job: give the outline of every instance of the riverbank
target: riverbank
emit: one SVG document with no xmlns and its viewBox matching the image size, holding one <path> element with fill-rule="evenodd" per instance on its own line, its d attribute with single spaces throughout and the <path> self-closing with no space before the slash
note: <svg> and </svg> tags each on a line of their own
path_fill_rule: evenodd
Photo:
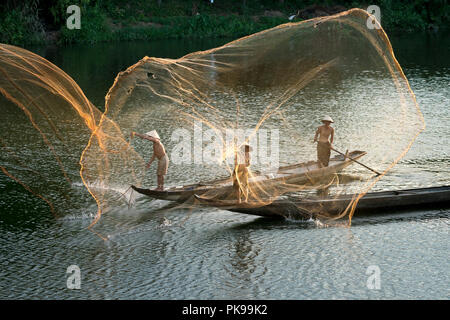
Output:
<svg viewBox="0 0 450 320">
<path fill-rule="evenodd" d="M 66 19 L 71 15 L 67 13 L 68 1 L 58 0 L 42 3 L 37 0 L 26 0 L 19 6 L 15 1 L 9 0 L 0 7 L 0 42 L 17 45 L 44 44 L 53 44 L 64 45 L 72 43 L 92 43 L 110 41 L 154 40 L 190 38 L 202 38 L 241 37 L 291 21 L 296 22 L 316 17 L 330 15 L 356 7 L 367 9 L 367 4 L 345 1 L 327 1 L 325 5 L 316 4 L 316 1 L 271 1 L 257 0 L 251 1 L 223 0 L 215 2 L 195 0 L 190 1 L 160 0 L 143 2 L 135 0 L 130 0 L 125 4 L 117 0 L 105 1 L 99 0 L 83 1 L 81 5 L 81 29 L 69 30 L 66 26 Z M 379 6 L 381 11 L 381 23 L 387 32 L 413 32 L 430 30 L 435 31 L 448 28 L 450 12 L 447 7 L 440 8 L 438 4 L 422 1 L 411 3 L 403 3 L 399 1 L 380 0 L 373 3 Z"/>
</svg>

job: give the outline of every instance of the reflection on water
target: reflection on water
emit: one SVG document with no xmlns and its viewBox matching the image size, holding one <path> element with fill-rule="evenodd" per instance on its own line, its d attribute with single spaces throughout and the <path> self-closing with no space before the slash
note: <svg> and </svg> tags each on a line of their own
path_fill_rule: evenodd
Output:
<svg viewBox="0 0 450 320">
<path fill-rule="evenodd" d="M 98 231 L 109 236 L 109 241 L 102 241 L 87 230 L 91 217 L 86 205 L 80 215 L 54 219 L 42 203 L 28 194 L 19 186 L 1 176 L 0 219 L 0 298 L 63 299 L 95 298 L 104 299 L 223 299 L 382 298 L 448 298 L 449 261 L 447 257 L 450 248 L 448 238 L 450 211 L 441 210 L 375 217 L 355 217 L 352 228 L 318 226 L 315 222 L 274 221 L 213 209 L 187 210 L 173 209 L 168 202 L 138 198 L 133 209 L 118 208 L 103 218 Z M 389 174 L 376 184 L 373 190 L 379 190 L 448 185 L 450 180 L 450 151 L 448 143 L 450 128 L 442 119 L 449 119 L 450 101 L 450 84 L 449 37 L 436 38 L 421 35 L 410 39 L 392 39 L 395 52 L 415 93 L 424 115 L 427 126 L 405 158 Z M 220 40 L 208 42 L 169 42 L 105 44 L 60 50 L 40 49 L 35 51 L 52 61 L 73 77 L 96 105 L 102 105 L 104 95 L 117 72 L 124 69 L 145 55 L 177 57 L 191 51 L 212 47 L 227 41 Z M 348 103 L 336 116 L 337 145 L 342 148 L 383 148 L 390 143 L 388 134 L 384 133 L 383 139 L 358 141 L 346 135 L 346 128 L 358 125 L 355 121 L 371 122 L 370 114 L 355 115 L 355 92 L 365 94 L 359 78 L 345 84 L 354 88 L 352 96 L 344 86 L 340 93 Z M 67 265 L 79 264 L 82 274 L 82 289 L 77 292 L 65 288 Z M 371 291 L 366 288 L 366 268 L 371 265 L 380 266 L 382 276 L 381 291 Z M 357 165 L 352 165 L 338 179 L 347 186 L 372 173 Z M 298 129 L 313 138 L 315 124 L 310 118 L 298 118 Z M 315 155 L 313 144 L 304 146 L 303 155 Z M 368 155 L 364 163 L 377 169 L 377 161 Z M 173 183 L 182 183 L 186 175 L 179 174 Z M 299 157 L 298 150 L 289 150 L 292 156 Z"/>
</svg>

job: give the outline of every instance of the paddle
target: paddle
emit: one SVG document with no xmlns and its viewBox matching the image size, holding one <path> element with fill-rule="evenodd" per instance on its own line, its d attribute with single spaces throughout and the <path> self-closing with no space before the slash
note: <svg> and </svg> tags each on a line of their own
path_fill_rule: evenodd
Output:
<svg viewBox="0 0 450 320">
<path fill-rule="evenodd" d="M 377 171 L 367 166 L 356 160 L 351 158 L 352 157 L 347 156 L 343 153 L 337 150 L 330 146 L 330 149 L 342 155 L 366 168 L 370 170 L 378 175 L 380 175 L 382 174 Z"/>
</svg>

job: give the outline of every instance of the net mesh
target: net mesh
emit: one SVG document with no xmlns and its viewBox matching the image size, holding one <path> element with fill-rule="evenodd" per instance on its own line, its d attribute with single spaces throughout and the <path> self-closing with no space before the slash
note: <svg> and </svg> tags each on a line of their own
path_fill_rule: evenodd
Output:
<svg viewBox="0 0 450 320">
<path fill-rule="evenodd" d="M 249 192 L 241 206 L 256 207 L 269 204 L 280 196 L 288 194 L 304 195 L 313 190 L 331 190 L 330 196 L 335 197 L 344 192 L 357 194 L 346 209 L 332 215 L 321 209 L 301 208 L 328 217 L 351 216 L 358 200 L 404 156 L 424 126 L 422 114 L 385 33 L 375 20 L 375 28 L 368 28 L 369 15 L 365 10 L 353 9 L 336 15 L 282 25 L 229 43 L 219 48 L 189 54 L 179 59 L 145 57 L 125 71 L 119 73 L 105 98 L 104 112 L 99 111 L 86 97 L 76 83 L 64 72 L 43 58 L 23 49 L 7 45 L 0 45 L 1 138 L 2 148 L 1 170 L 47 202 L 56 214 L 85 208 L 94 198 L 97 211 L 93 224 L 110 208 L 123 204 L 125 198 L 120 195 L 131 185 L 149 187 L 155 184 L 154 169 L 146 172 L 145 164 L 152 152 L 150 142 L 130 138 L 131 132 L 145 132 L 157 129 L 170 159 L 169 172 L 165 180 L 166 187 L 212 180 L 223 177 L 221 184 L 204 192 L 202 198 L 215 201 L 215 205 L 236 203 L 239 190 Z M 335 131 L 334 148 L 341 151 L 363 150 L 367 153 L 358 160 L 380 172 L 380 177 L 350 161 L 347 175 L 338 175 L 335 171 L 321 177 L 307 173 L 317 169 L 316 148 L 312 140 L 324 114 L 333 116 Z M 237 173 L 235 163 L 245 163 L 242 145 L 250 144 L 250 164 Z M 284 173 L 276 168 L 301 163 L 293 169 L 285 168 Z M 344 162 L 342 156 L 330 165 Z M 291 179 L 293 174 L 300 174 L 297 179 Z"/>
</svg>

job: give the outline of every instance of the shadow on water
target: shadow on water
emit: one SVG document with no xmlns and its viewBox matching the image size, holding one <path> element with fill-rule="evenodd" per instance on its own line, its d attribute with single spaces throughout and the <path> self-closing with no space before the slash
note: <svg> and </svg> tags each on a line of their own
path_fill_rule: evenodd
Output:
<svg viewBox="0 0 450 320">
<path fill-rule="evenodd" d="M 186 54 L 200 50 L 204 50 L 223 45 L 233 39 L 222 38 L 218 39 L 180 39 L 175 41 L 171 40 L 139 41 L 124 41 L 119 44 L 115 42 L 99 43 L 89 46 L 81 44 L 75 44 L 67 47 L 47 46 L 32 46 L 25 48 L 42 56 L 58 66 L 72 77 L 80 86 L 83 91 L 90 100 L 101 109 L 104 103 L 105 95 L 119 72 L 124 70 L 133 65 L 146 56 L 152 57 L 179 58 Z"/>
<path fill-rule="evenodd" d="M 450 67 L 450 61 L 448 57 L 450 53 L 450 30 L 438 33 L 420 33 L 410 34 L 406 37 L 403 35 L 391 35 L 390 38 L 397 59 L 403 68 L 406 69 L 406 74 L 408 77 L 408 69 L 411 69 L 419 67 L 425 70 L 430 70 L 434 72 L 441 72 L 442 68 L 446 68 Z"/>
<path fill-rule="evenodd" d="M 258 256 L 261 249 L 258 244 L 251 241 L 249 233 L 243 233 L 236 237 L 230 244 L 230 256 L 227 262 L 228 268 L 225 266 L 230 276 L 229 285 L 235 287 L 237 282 L 239 284 L 239 288 L 234 288 L 233 290 L 240 289 L 236 294 L 240 297 L 250 297 L 255 295 L 255 293 L 259 291 L 258 282 L 253 280 L 260 278 L 265 272 L 265 268 L 260 268 L 260 264 L 258 261 Z"/>
<path fill-rule="evenodd" d="M 0 193 L 2 196 L 0 199 L 0 223 L 2 226 L 2 230 L 15 230 L 17 229 L 33 231 L 38 229 L 45 228 L 53 224 L 55 220 L 48 205 L 44 201 L 28 192 L 19 184 L 14 181 L 0 181 Z M 6 180 L 6 177 L 1 180 Z"/>
</svg>

